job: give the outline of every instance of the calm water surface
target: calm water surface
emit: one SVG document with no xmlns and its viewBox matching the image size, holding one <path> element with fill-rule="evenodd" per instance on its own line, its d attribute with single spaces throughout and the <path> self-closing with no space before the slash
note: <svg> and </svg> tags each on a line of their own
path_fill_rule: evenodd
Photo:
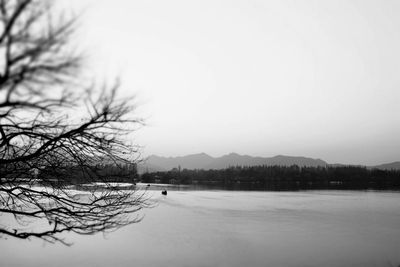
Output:
<svg viewBox="0 0 400 267">
<path fill-rule="evenodd" d="M 144 211 L 145 217 L 141 223 L 132 225 L 110 234 L 83 237 L 71 234 L 66 235 L 67 240 L 75 242 L 72 247 L 47 244 L 39 240 L 24 241 L 12 239 L 0 239 L 0 266 L 179 266 L 317 266 L 385 266 L 396 267 L 400 265 L 400 193 L 392 192 L 328 191 L 286 192 L 202 191 L 169 191 L 168 196 L 161 196 L 160 191 L 149 191 L 158 202 L 158 206 Z"/>
</svg>

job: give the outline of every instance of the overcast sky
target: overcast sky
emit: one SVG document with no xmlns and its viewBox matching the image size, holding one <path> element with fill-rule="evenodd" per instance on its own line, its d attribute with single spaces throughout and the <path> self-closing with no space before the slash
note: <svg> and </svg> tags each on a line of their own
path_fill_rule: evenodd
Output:
<svg viewBox="0 0 400 267">
<path fill-rule="evenodd" d="M 236 1 L 203 0 L 199 1 L 174 0 L 65 0 L 67 6 L 78 12 L 84 9 L 76 41 L 89 55 L 89 67 L 99 77 L 110 77 L 119 74 L 122 78 L 121 94 L 137 94 L 138 113 L 146 119 L 147 125 L 134 135 L 137 143 L 144 146 L 145 155 L 156 154 L 166 156 L 173 156 L 204 152 L 216 157 L 232 152 L 257 156 L 298 155 L 324 159 L 330 163 L 373 164 L 400 160 L 400 1 L 337 0 L 293 1 L 246 0 Z"/>
</svg>

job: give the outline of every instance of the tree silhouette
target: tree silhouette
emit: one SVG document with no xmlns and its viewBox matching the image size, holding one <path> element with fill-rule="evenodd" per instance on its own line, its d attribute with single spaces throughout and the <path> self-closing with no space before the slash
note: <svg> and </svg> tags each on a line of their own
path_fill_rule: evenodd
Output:
<svg viewBox="0 0 400 267">
<path fill-rule="evenodd" d="M 125 136 L 142 123 L 139 119 L 132 117 L 133 106 L 130 99 L 121 100 L 117 98 L 118 81 L 111 86 L 103 85 L 99 88 L 87 82 L 81 77 L 82 67 L 82 57 L 69 44 L 76 22 L 76 18 L 67 18 L 62 14 L 56 14 L 51 1 L 35 0 L 0 0 L 0 201 L 0 235 L 21 238 L 38 237 L 50 242 L 64 242 L 59 233 L 69 231 L 81 234 L 92 234 L 101 231 L 114 230 L 125 225 L 137 222 L 141 219 L 136 212 L 148 204 L 143 194 L 130 190 L 121 190 L 112 186 L 101 171 L 103 165 L 134 166 L 138 154 L 137 147 L 125 141 Z M 78 192 L 71 189 L 72 183 L 105 181 L 106 187 L 101 190 Z"/>
</svg>

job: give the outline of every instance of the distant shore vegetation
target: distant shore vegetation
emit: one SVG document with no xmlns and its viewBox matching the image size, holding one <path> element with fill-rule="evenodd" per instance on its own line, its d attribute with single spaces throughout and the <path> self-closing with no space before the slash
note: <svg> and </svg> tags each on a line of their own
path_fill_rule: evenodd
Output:
<svg viewBox="0 0 400 267">
<path fill-rule="evenodd" d="M 245 167 L 239 166 L 216 170 L 201 170 L 203 169 L 192 170 L 175 168 L 169 171 L 147 173 L 141 174 L 141 181 L 145 183 L 158 183 L 173 184 L 194 185 L 212 187 L 224 189 L 253 190 L 296 190 L 319 189 L 353 189 L 400 190 L 400 170 L 388 170 L 370 169 L 366 167 L 350 166 L 306 167 L 294 166 L 257 166 Z"/>
<path fill-rule="evenodd" d="M 169 171 L 162 171 L 139 174 L 135 165 L 100 164 L 95 166 L 88 166 L 85 172 L 81 172 L 81 166 L 71 166 L 63 168 L 56 172 L 45 169 L 37 170 L 35 182 L 47 186 L 83 185 L 95 182 L 112 183 L 129 183 L 133 186 L 138 182 L 154 184 L 188 185 L 194 189 L 210 188 L 232 190 L 302 190 L 325 189 L 384 190 L 400 190 L 400 170 L 389 170 L 373 169 L 365 167 L 353 166 L 302 167 L 296 165 L 290 166 L 238 166 L 221 169 L 212 169 L 208 170 L 200 169 L 196 170 L 175 168 Z M 13 180 L 15 184 L 19 181 L 24 184 L 28 179 L 22 174 L 12 177 L 4 175 L 0 168 L 0 175 L 3 174 L 2 179 Z M 92 173 L 102 173 L 101 178 L 96 179 Z"/>
</svg>

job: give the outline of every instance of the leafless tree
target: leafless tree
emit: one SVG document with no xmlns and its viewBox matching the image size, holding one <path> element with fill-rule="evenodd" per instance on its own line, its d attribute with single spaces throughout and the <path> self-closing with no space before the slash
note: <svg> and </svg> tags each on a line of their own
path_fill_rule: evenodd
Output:
<svg viewBox="0 0 400 267">
<path fill-rule="evenodd" d="M 134 163 L 138 154 L 137 148 L 126 141 L 125 135 L 136 128 L 141 122 L 132 116 L 133 107 L 130 99 L 119 100 L 117 96 L 118 82 L 111 86 L 103 85 L 98 90 L 94 84 L 90 85 L 81 77 L 82 65 L 82 57 L 73 50 L 69 42 L 76 23 L 76 18 L 67 18 L 62 14 L 56 14 L 51 1 L 39 0 L 0 0 L 0 201 L 0 235 L 25 239 L 32 237 L 38 237 L 50 242 L 63 241 L 59 233 L 70 231 L 81 234 L 91 234 L 103 231 L 114 230 L 120 227 L 141 220 L 137 212 L 148 204 L 144 195 L 136 190 L 121 190 L 112 186 L 101 167 L 105 165 L 128 166 L 127 170 L 134 170 Z M 79 195 L 71 186 L 75 183 L 92 182 L 105 181 L 107 186 L 101 190 L 81 191 Z"/>
</svg>

